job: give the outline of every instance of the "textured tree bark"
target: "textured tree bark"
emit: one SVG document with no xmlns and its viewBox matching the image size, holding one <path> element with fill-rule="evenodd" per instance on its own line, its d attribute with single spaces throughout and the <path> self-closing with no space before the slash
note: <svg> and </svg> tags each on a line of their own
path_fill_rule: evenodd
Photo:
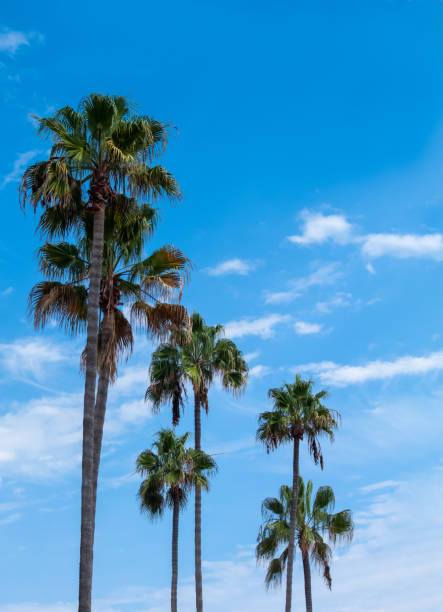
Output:
<svg viewBox="0 0 443 612">
<path fill-rule="evenodd" d="M 101 273 L 103 254 L 104 217 L 106 212 L 101 208 L 94 213 L 92 256 L 89 277 L 89 293 L 88 297 L 86 359 L 83 428 L 82 469 L 80 565 L 79 572 L 79 612 L 91 612 L 94 525 L 92 513 L 93 505 L 94 422 L 95 398 L 97 367 L 97 347 L 99 302 Z"/>
<path fill-rule="evenodd" d="M 299 449 L 300 441 L 298 437 L 295 436 L 293 446 L 293 472 L 292 495 L 290 518 L 290 531 L 288 547 L 287 574 L 285 612 L 291 612 L 292 598 L 293 566 L 294 561 L 295 543 L 296 517 L 298 496 L 299 480 Z"/>
<path fill-rule="evenodd" d="M 195 491 L 195 577 L 196 599 L 196 612 L 203 612 L 202 574 L 201 555 L 201 488 L 196 486 Z M 194 393 L 194 410 L 195 432 L 195 447 L 197 450 L 201 450 L 201 410 L 199 398 L 197 393 Z"/>
<path fill-rule="evenodd" d="M 177 595 L 178 573 L 178 544 L 179 522 L 179 504 L 178 500 L 174 500 L 173 513 L 172 547 L 172 571 L 171 594 L 171 612 L 177 612 Z"/>
<path fill-rule="evenodd" d="M 312 612 L 312 601 L 311 582 L 311 578 L 309 557 L 308 553 L 302 553 L 303 558 L 304 580 L 305 593 L 306 607 L 306 612 Z"/>
<path fill-rule="evenodd" d="M 107 398 L 110 380 L 110 375 L 109 368 L 104 363 L 100 363 L 94 418 L 94 450 L 93 473 L 93 507 L 92 511 L 93 521 L 93 538 L 95 534 L 95 527 L 96 507 L 98 479 L 102 444 L 104 424 L 107 404 Z M 114 331 L 114 325 L 115 315 L 113 310 L 109 313 L 105 313 L 103 317 L 101 335 L 102 356 L 103 355 Z"/>
</svg>

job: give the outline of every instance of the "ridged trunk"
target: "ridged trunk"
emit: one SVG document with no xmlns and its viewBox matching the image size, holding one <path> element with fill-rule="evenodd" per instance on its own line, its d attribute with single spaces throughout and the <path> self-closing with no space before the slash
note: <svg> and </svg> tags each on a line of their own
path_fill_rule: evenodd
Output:
<svg viewBox="0 0 443 612">
<path fill-rule="evenodd" d="M 178 499 L 175 499 L 173 509 L 173 518 L 172 541 L 172 570 L 171 593 L 171 612 L 177 612 L 177 596 L 178 574 L 178 545 L 179 523 L 179 503 Z"/>
<path fill-rule="evenodd" d="M 196 612 L 203 612 L 202 574 L 201 551 L 201 487 L 195 487 L 195 578 L 196 600 Z M 200 402 L 198 398 L 198 393 L 194 392 L 194 414 L 195 436 L 195 449 L 201 450 L 201 411 Z"/>
<path fill-rule="evenodd" d="M 312 603 L 311 580 L 310 565 L 309 556 L 307 552 L 302 554 L 303 559 L 304 579 L 305 594 L 306 606 L 306 612 L 312 612 Z"/>
<path fill-rule="evenodd" d="M 107 404 L 107 400 L 110 378 L 109 367 L 104 363 L 100 363 L 95 407 L 94 422 L 94 451 L 93 474 L 93 537 L 95 532 L 96 507 L 98 479 L 101 454 L 104 424 Z M 108 343 L 112 336 L 114 328 L 115 313 L 112 311 L 109 313 L 105 313 L 103 317 L 101 333 L 101 343 L 102 355 L 104 355 Z"/>
<path fill-rule="evenodd" d="M 94 528 L 93 515 L 93 496 L 94 428 L 95 393 L 96 388 L 98 321 L 101 273 L 103 254 L 104 219 L 105 213 L 104 208 L 100 208 L 94 214 L 92 254 L 89 275 L 89 286 L 87 320 L 86 360 L 83 425 L 82 470 L 80 560 L 79 577 L 79 612 L 91 612 Z"/>
<path fill-rule="evenodd" d="M 295 544 L 296 517 L 299 483 L 299 449 L 300 441 L 298 437 L 294 437 L 293 448 L 293 472 L 292 495 L 290 518 L 290 531 L 288 547 L 286 594 L 285 612 L 291 612 L 292 600 L 293 566 L 294 562 Z"/>
</svg>

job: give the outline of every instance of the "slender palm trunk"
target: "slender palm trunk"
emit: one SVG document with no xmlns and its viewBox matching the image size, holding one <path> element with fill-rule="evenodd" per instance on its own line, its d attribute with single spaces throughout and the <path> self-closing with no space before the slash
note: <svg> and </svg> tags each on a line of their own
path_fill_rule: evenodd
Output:
<svg viewBox="0 0 443 612">
<path fill-rule="evenodd" d="M 98 478 L 102 445 L 103 433 L 107 402 L 107 398 L 110 380 L 110 373 L 108 365 L 102 361 L 99 368 L 99 375 L 95 407 L 94 422 L 94 451 L 93 474 L 93 537 L 95 532 L 95 523 L 97 494 Z M 101 337 L 102 357 L 105 354 L 108 344 L 112 337 L 114 326 L 115 314 L 112 310 L 110 313 L 105 313 L 103 317 L 101 333 Z"/>
<path fill-rule="evenodd" d="M 303 552 L 302 555 L 303 559 L 304 579 L 305 594 L 306 606 L 306 612 L 312 612 L 312 599 L 311 584 L 311 580 L 310 565 L 309 556 L 307 552 Z"/>
<path fill-rule="evenodd" d="M 94 213 L 93 239 L 91 263 L 89 275 L 89 289 L 87 319 L 86 367 L 84 401 L 83 432 L 82 465 L 81 525 L 80 561 L 79 578 L 79 612 L 91 612 L 93 557 L 93 484 L 94 428 L 95 393 L 96 387 L 98 319 L 101 272 L 103 253 L 104 218 L 105 214 L 104 207 Z"/>
<path fill-rule="evenodd" d="M 195 577 L 196 599 L 196 612 L 203 612 L 202 574 L 201 549 L 201 487 L 195 487 Z M 194 410 L 195 432 L 195 449 L 201 450 L 201 410 L 199 398 L 197 393 L 194 393 Z"/>
<path fill-rule="evenodd" d="M 290 531 L 288 547 L 287 573 L 286 594 L 286 599 L 285 612 L 291 612 L 292 598 L 293 566 L 294 561 L 295 545 L 296 518 L 299 482 L 299 449 L 300 441 L 298 437 L 294 437 L 293 454 L 293 472 L 292 495 L 290 518 Z"/>
<path fill-rule="evenodd" d="M 172 542 L 172 571 L 171 594 L 171 612 L 177 612 L 177 595 L 178 573 L 178 544 L 179 522 L 179 503 L 178 499 L 175 499 L 173 509 L 173 519 Z"/>
</svg>

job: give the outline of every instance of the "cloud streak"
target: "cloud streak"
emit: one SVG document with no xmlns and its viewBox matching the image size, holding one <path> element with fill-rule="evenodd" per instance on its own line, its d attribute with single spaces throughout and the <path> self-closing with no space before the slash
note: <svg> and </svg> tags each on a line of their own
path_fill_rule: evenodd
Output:
<svg viewBox="0 0 443 612">
<path fill-rule="evenodd" d="M 275 314 L 271 314 L 260 318 L 254 319 L 243 318 L 245 319 L 230 321 L 224 325 L 226 336 L 230 338 L 239 338 L 250 335 L 258 336 L 264 339 L 268 339 L 275 335 L 275 327 L 282 324 L 290 322 L 291 318 L 289 315 Z"/>
<path fill-rule="evenodd" d="M 413 375 L 420 375 L 443 370 L 443 351 L 438 351 L 424 357 L 406 356 L 390 361 L 375 360 L 361 366 L 341 365 L 328 361 L 300 365 L 290 369 L 295 373 L 300 372 L 311 372 L 316 374 L 322 383 L 332 386 L 339 387 L 379 380 L 387 380 L 398 376 Z"/>
<path fill-rule="evenodd" d="M 243 276 L 247 275 L 256 268 L 256 265 L 248 261 L 237 258 L 233 258 L 220 263 L 217 266 L 204 268 L 208 275 L 216 277 L 220 276 L 231 275 L 241 275 Z"/>
</svg>

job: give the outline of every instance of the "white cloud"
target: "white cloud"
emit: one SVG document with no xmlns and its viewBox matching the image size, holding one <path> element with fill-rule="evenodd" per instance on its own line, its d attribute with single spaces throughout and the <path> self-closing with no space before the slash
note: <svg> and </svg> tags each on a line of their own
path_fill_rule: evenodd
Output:
<svg viewBox="0 0 443 612">
<path fill-rule="evenodd" d="M 314 270 L 310 275 L 296 279 L 291 280 L 288 284 L 289 289 L 287 291 L 271 292 L 265 292 L 265 303 L 288 303 L 300 296 L 302 292 L 313 286 L 332 285 L 342 275 L 337 262 L 332 263 L 321 266 Z"/>
<path fill-rule="evenodd" d="M 304 335 L 317 334 L 321 332 L 322 328 L 322 324 L 304 322 L 302 321 L 297 321 L 294 325 L 295 332 L 299 335 Z"/>
<path fill-rule="evenodd" d="M 17 521 L 22 517 L 22 513 L 14 513 L 10 515 L 1 519 L 0 520 L 0 524 L 3 525 L 11 524 Z"/>
<path fill-rule="evenodd" d="M 333 297 L 328 300 L 316 303 L 316 309 L 320 312 L 326 314 L 330 313 L 333 309 L 337 308 L 350 306 L 352 303 L 352 294 L 348 293 L 339 292 Z"/>
<path fill-rule="evenodd" d="M 125 423 L 138 424 L 144 422 L 152 416 L 152 412 L 149 404 L 142 399 L 140 400 L 135 400 L 121 404 L 118 410 L 118 416 L 119 420 Z"/>
<path fill-rule="evenodd" d="M 26 339 L 19 339 L 9 343 L 0 343 L 0 362 L 5 369 L 14 377 L 24 377 L 31 376 L 36 379 L 44 377 L 47 373 L 48 365 L 69 361 L 70 357 L 64 344 L 58 344 L 39 338 L 28 338 Z"/>
<path fill-rule="evenodd" d="M 443 260 L 443 234 L 437 233 L 419 235 L 415 234 L 382 233 L 357 235 L 345 216 L 340 214 L 326 215 L 305 210 L 301 215 L 303 220 L 302 229 L 302 234 L 288 237 L 290 241 L 299 245 L 320 244 L 330 239 L 336 243 L 343 245 L 353 243 L 360 244 L 362 253 L 366 257 L 375 258 L 389 256 L 401 259 L 408 258 L 429 258 L 439 261 Z M 372 274 L 376 273 L 374 268 L 369 263 L 366 269 Z"/>
<path fill-rule="evenodd" d="M 253 351 L 255 352 L 248 353 L 243 356 L 246 361 L 247 362 L 251 361 L 259 357 L 260 355 L 260 351 Z"/>
<path fill-rule="evenodd" d="M 19 31 L 9 31 L 5 30 L 0 33 L 0 51 L 7 52 L 14 54 L 21 46 L 29 46 L 29 35 Z"/>
<path fill-rule="evenodd" d="M 369 381 L 390 379 L 397 376 L 406 375 L 416 375 L 425 374 L 430 372 L 443 370 L 443 351 L 438 351 L 424 357 L 404 356 L 392 361 L 384 361 L 378 360 L 369 362 L 365 365 L 360 366 L 340 365 L 333 362 L 325 362 L 313 363 L 297 366 L 291 369 L 295 372 L 313 372 L 317 374 L 322 383 L 333 386 L 342 387 L 353 384 L 365 383 Z"/>
<path fill-rule="evenodd" d="M 402 481 L 389 480 L 371 484 L 360 488 L 361 492 L 370 492 L 377 491 L 388 488 L 397 487 L 404 483 L 400 482 Z"/>
<path fill-rule="evenodd" d="M 148 385 L 148 365 L 143 365 L 141 366 L 130 366 L 126 367 L 118 378 L 115 384 L 112 388 L 111 394 L 130 395 L 136 391 L 143 396 Z"/>
<path fill-rule="evenodd" d="M 374 267 L 371 263 L 367 263 L 365 267 L 366 267 L 366 269 L 370 274 L 375 275 L 376 273 L 376 271 Z"/>
<path fill-rule="evenodd" d="M 12 286 L 9 286 L 4 290 L 0 292 L 1 297 L 2 296 L 6 296 L 11 294 L 14 290 Z"/>
<path fill-rule="evenodd" d="M 0 189 L 2 189 L 8 184 L 12 182 L 19 182 L 23 173 L 23 172 L 28 165 L 31 160 L 40 152 L 36 150 L 32 150 L 20 154 L 14 162 L 12 170 L 9 174 L 5 175 L 1 184 L 0 185 Z"/>
<path fill-rule="evenodd" d="M 443 260 L 443 235 L 436 233 L 423 235 L 411 234 L 371 234 L 364 237 L 363 240 L 362 251 L 364 255 L 375 258 L 387 255 L 397 258 L 409 258 L 413 257 L 422 258 L 431 258 L 439 261 Z"/>
<path fill-rule="evenodd" d="M 256 265 L 248 261 L 237 258 L 232 258 L 234 259 L 227 260 L 221 263 L 214 267 L 209 267 L 204 270 L 211 276 L 220 276 L 232 274 L 242 275 L 246 275 L 250 272 L 256 268 Z"/>
<path fill-rule="evenodd" d="M 48 365 L 69 361 L 70 357 L 64 344 L 58 344 L 39 338 L 28 338 L 26 339 L 19 339 L 9 343 L 0 343 L 0 362 L 10 375 L 17 377 L 24 377 L 31 376 L 37 380 L 47 375 Z"/>
<path fill-rule="evenodd" d="M 271 369 L 267 366 L 259 364 L 255 366 L 249 370 L 249 376 L 252 378 L 262 378 L 267 375 L 271 373 Z"/>
<path fill-rule="evenodd" d="M 80 461 L 82 430 L 82 409 L 83 403 L 81 394 L 36 399 L 24 404 L 15 404 L 0 416 L 0 470 L 3 475 L 37 478 L 47 478 L 57 476 L 76 468 Z"/>
<path fill-rule="evenodd" d="M 260 336 L 265 339 L 272 337 L 275 333 L 274 329 L 277 325 L 290 322 L 291 318 L 289 315 L 273 314 L 272 314 L 256 319 L 245 319 L 229 322 L 224 325 L 225 329 L 226 337 L 231 338 L 238 338 L 250 335 Z"/>
<path fill-rule="evenodd" d="M 337 214 L 325 215 L 304 210 L 300 215 L 303 220 L 302 231 L 301 235 L 290 236 L 289 240 L 296 244 L 305 245 L 318 243 L 322 243 L 330 239 L 341 244 L 348 244 L 352 239 L 352 226 L 346 219 L 344 215 Z"/>
</svg>

